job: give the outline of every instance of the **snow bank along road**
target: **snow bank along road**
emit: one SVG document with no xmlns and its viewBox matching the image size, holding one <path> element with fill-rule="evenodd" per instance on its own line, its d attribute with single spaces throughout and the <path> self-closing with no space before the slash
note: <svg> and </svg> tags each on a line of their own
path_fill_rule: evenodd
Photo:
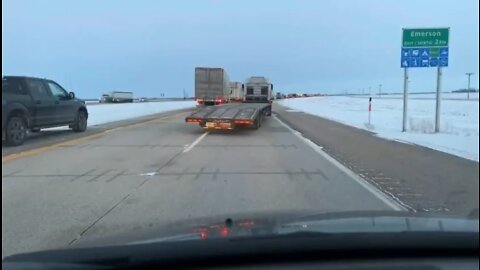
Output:
<svg viewBox="0 0 480 270">
<path fill-rule="evenodd" d="M 194 101 L 173 101 L 169 102 L 155 102 L 135 103 L 113 104 L 101 104 L 94 106 L 88 106 L 89 118 L 88 125 L 91 126 L 122 120 L 148 115 L 186 108 L 192 108 L 196 105 Z"/>
<path fill-rule="evenodd" d="M 383 138 L 421 145 L 427 147 L 469 159 L 479 161 L 479 107 L 478 94 L 471 94 L 472 100 L 466 100 L 466 94 L 442 94 L 442 96 L 441 113 L 440 133 L 434 134 L 435 105 L 434 94 L 410 95 L 410 100 L 408 106 L 407 126 L 408 132 L 401 132 L 403 103 L 401 99 L 395 99 L 389 96 L 380 98 L 372 98 L 371 126 L 367 125 L 368 121 L 368 97 L 356 97 L 340 96 L 305 98 L 282 100 L 278 103 L 292 109 L 305 112 L 359 128 L 368 130 Z"/>
<path fill-rule="evenodd" d="M 467 216 L 471 209 L 478 208 L 478 182 L 471 181 L 472 174 L 479 174 L 471 166 L 470 161 L 427 149 L 379 139 L 356 129 L 302 113 L 288 112 L 284 108 L 274 106 L 276 116 L 269 118 L 259 130 L 242 130 L 234 132 L 206 132 L 197 126 L 184 124 L 185 111 L 158 115 L 139 122 L 106 128 L 102 124 L 103 131 L 17 154 L 4 156 L 2 160 L 2 256 L 25 251 L 76 245 L 86 241 L 167 223 L 183 219 L 226 214 L 234 218 L 234 213 L 299 209 L 323 212 L 328 211 L 385 210 L 446 211 Z M 369 148 L 371 138 L 385 142 L 372 149 L 364 149 L 360 154 L 356 144 Z M 324 147 L 323 150 L 285 124 L 290 125 Z M 415 174 L 418 169 L 418 174 L 410 182 L 396 177 L 403 174 L 407 179 Z M 390 158 L 391 144 L 401 153 Z M 434 173 L 435 161 L 446 170 Z M 352 160 L 356 162 L 351 171 L 337 161 L 350 165 Z M 464 175 L 450 178 L 459 169 L 463 170 Z M 334 147 L 333 152 L 326 146 L 330 141 Z M 328 150 L 338 161 L 325 154 Z M 375 176 L 375 181 L 370 181 L 369 175 Z M 327 138 L 325 144 L 318 138 Z M 344 152 L 347 158 L 336 154 Z"/>
</svg>

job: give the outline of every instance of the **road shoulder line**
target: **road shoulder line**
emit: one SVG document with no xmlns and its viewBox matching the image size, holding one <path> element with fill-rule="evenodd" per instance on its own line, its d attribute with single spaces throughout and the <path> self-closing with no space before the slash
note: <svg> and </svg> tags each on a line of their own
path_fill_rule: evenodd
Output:
<svg viewBox="0 0 480 270">
<path fill-rule="evenodd" d="M 209 133 L 210 132 L 206 132 L 199 137 L 192 143 L 183 150 L 183 153 L 186 153 L 193 149 L 197 144 L 201 142 L 201 140 L 203 140 Z"/>
<path fill-rule="evenodd" d="M 276 116 L 272 115 L 274 119 L 287 129 L 293 134 L 316 152 L 326 159 L 335 166 L 364 188 L 391 208 L 396 211 L 408 211 L 406 208 L 394 200 L 394 199 L 389 197 L 380 190 L 359 176 L 339 162 L 329 155 L 318 145 L 313 142 L 307 138 L 303 136 L 303 134 L 295 130 L 282 121 Z"/>
</svg>

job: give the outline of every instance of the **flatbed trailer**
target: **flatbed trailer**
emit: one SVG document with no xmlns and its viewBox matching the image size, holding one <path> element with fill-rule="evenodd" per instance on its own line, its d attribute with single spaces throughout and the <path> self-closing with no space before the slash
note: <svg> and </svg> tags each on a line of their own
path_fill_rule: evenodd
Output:
<svg viewBox="0 0 480 270">
<path fill-rule="evenodd" d="M 265 116 L 271 116 L 271 103 L 232 103 L 230 104 L 211 106 L 205 107 L 194 112 L 184 120 L 188 123 L 198 123 L 203 129 L 228 130 L 232 130 L 238 127 L 250 127 L 258 129 L 261 125 Z"/>
</svg>

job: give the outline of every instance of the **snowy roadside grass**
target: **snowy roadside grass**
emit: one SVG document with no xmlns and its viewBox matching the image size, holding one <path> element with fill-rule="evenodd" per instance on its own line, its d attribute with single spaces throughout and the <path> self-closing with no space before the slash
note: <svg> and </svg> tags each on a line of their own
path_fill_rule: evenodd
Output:
<svg viewBox="0 0 480 270">
<path fill-rule="evenodd" d="M 193 108 L 195 107 L 195 101 L 173 101 L 169 102 L 155 102 L 133 103 L 111 104 L 101 104 L 89 106 L 87 102 L 87 108 L 89 115 L 87 126 L 93 126 L 113 122 L 130 119 L 138 117 L 151 115 L 180 109 Z M 65 130 L 69 127 L 58 127 L 56 128 L 50 128 L 44 130 Z"/>
<path fill-rule="evenodd" d="M 434 133 L 435 99 L 416 100 L 409 100 L 407 123 L 408 132 L 401 132 L 403 103 L 401 99 L 394 99 L 374 98 L 372 104 L 371 125 L 368 125 L 368 98 L 337 96 L 324 97 L 301 98 L 280 100 L 278 103 L 291 109 L 319 116 L 355 127 L 372 131 L 382 138 L 420 145 L 469 159 L 479 161 L 479 100 L 450 99 L 441 101 L 440 133 Z"/>
</svg>

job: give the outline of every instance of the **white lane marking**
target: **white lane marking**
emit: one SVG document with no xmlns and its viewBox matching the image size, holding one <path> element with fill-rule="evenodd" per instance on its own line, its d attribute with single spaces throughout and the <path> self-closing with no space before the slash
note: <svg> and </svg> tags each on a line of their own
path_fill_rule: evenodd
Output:
<svg viewBox="0 0 480 270">
<path fill-rule="evenodd" d="M 158 173 L 156 172 L 150 172 L 148 173 L 143 173 L 139 175 L 141 176 L 154 176 Z"/>
<path fill-rule="evenodd" d="M 322 148 L 304 136 L 299 132 L 293 129 L 275 116 L 273 116 L 278 122 L 290 131 L 301 140 L 309 146 L 315 151 L 334 165 L 367 190 L 391 208 L 396 211 L 407 211 L 407 208 L 406 208 L 386 195 L 380 190 L 359 176 L 323 151 Z"/>
<path fill-rule="evenodd" d="M 184 149 L 183 152 L 184 153 L 185 153 L 191 150 L 204 138 L 208 135 L 208 132 L 206 132 L 199 137 L 191 144 Z"/>
</svg>

